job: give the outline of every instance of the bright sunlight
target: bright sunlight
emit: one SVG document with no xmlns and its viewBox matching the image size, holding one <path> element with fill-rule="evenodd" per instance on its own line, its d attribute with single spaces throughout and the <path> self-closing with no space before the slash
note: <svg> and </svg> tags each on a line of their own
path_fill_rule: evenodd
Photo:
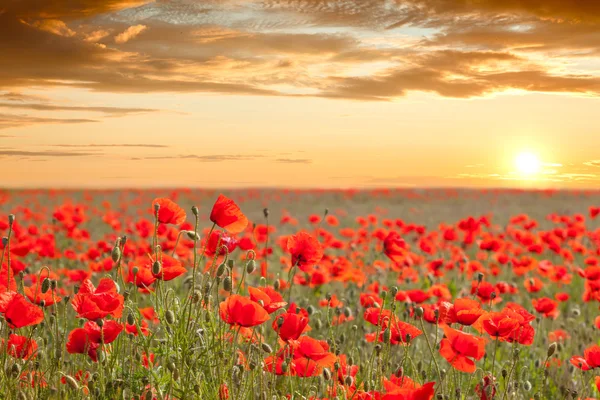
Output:
<svg viewBox="0 0 600 400">
<path fill-rule="evenodd" d="M 537 155 L 529 152 L 523 152 L 518 154 L 515 160 L 515 165 L 519 173 L 527 176 L 534 175 L 539 171 L 541 167 L 541 163 Z"/>
</svg>

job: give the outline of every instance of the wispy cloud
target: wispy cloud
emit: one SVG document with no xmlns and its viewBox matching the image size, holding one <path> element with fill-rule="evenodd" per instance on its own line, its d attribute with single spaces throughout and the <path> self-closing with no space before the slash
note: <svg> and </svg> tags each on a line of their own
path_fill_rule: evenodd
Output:
<svg viewBox="0 0 600 400">
<path fill-rule="evenodd" d="M 99 122 L 98 120 L 82 118 L 52 118 L 36 117 L 24 115 L 6 114 L 0 113 L 0 129 L 16 128 L 40 124 L 77 124 Z"/>
<path fill-rule="evenodd" d="M 195 160 L 201 162 L 212 162 L 235 161 L 251 161 L 257 159 L 263 158 L 263 155 L 224 155 L 220 154 L 212 155 L 189 155 L 173 155 L 157 156 L 135 157 L 130 158 L 130 160 L 140 161 L 141 160 L 157 160 L 180 159 L 184 159 Z"/>
<path fill-rule="evenodd" d="M 298 158 L 294 159 L 295 158 L 277 158 L 275 161 L 279 163 L 301 164 L 307 164 L 312 163 L 312 159 L 301 158 L 303 159 Z"/>
<path fill-rule="evenodd" d="M 101 153 L 90 152 L 66 151 L 30 151 L 24 150 L 4 149 L 0 149 L 0 157 L 75 157 L 96 156 Z"/>
<path fill-rule="evenodd" d="M 167 148 L 171 147 L 167 145 L 155 144 L 55 144 L 51 145 L 45 145 L 51 147 L 74 148 L 109 148 L 113 147 L 140 148 Z"/>
</svg>

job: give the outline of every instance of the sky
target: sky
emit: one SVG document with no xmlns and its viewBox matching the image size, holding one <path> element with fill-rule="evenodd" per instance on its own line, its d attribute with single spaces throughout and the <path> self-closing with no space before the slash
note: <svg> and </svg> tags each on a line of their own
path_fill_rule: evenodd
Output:
<svg viewBox="0 0 600 400">
<path fill-rule="evenodd" d="M 0 5 L 0 174 L 2 187 L 323 187 L 448 187 L 597 188 L 600 184 L 600 1 L 581 0 L 111 0 L 1 0 Z"/>
</svg>

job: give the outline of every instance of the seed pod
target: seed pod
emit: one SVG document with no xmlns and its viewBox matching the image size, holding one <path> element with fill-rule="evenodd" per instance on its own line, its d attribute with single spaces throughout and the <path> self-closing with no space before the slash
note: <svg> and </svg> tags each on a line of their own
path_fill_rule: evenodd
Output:
<svg viewBox="0 0 600 400">
<path fill-rule="evenodd" d="M 11 227 L 15 221 L 15 215 L 13 214 L 9 214 L 8 217 L 8 222 Z"/>
<path fill-rule="evenodd" d="M 222 277 L 225 271 L 226 265 L 225 263 L 221 263 L 218 267 L 216 272 L 216 276 L 218 277 Z"/>
<path fill-rule="evenodd" d="M 134 325 L 135 323 L 135 319 L 132 313 L 129 313 L 127 316 L 127 323 L 130 325 Z"/>
<path fill-rule="evenodd" d="M 390 343 L 391 339 L 391 332 L 389 327 L 387 328 L 386 328 L 383 334 L 383 342 L 386 343 Z"/>
<path fill-rule="evenodd" d="M 225 291 L 230 292 L 231 292 L 232 288 L 232 281 L 230 276 L 226 276 L 224 280 L 223 281 L 223 287 Z"/>
<path fill-rule="evenodd" d="M 173 311 L 171 310 L 167 310 L 165 314 L 165 318 L 168 324 L 172 325 L 175 321 L 175 316 Z"/>
<path fill-rule="evenodd" d="M 50 280 L 47 278 L 45 278 L 42 283 L 41 292 L 44 293 L 48 292 L 48 291 L 50 288 Z"/>
<path fill-rule="evenodd" d="M 415 310 L 415 314 L 418 318 L 422 318 L 424 313 L 424 311 L 422 307 L 417 307 Z"/>
<path fill-rule="evenodd" d="M 132 273 L 134 277 L 138 274 L 139 270 L 140 269 L 136 266 L 135 265 L 132 269 Z"/>
<path fill-rule="evenodd" d="M 191 207 L 191 210 L 194 216 L 198 216 L 199 210 L 198 212 L 198 207 L 194 205 L 194 206 Z"/>
</svg>

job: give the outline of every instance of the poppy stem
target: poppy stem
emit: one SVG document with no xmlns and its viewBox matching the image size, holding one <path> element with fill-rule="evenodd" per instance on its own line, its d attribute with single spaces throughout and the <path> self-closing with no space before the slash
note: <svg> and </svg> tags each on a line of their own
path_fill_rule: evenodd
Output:
<svg viewBox="0 0 600 400">
<path fill-rule="evenodd" d="M 498 337 L 497 335 L 496 338 L 494 342 L 494 352 L 492 361 L 491 376 L 492 383 L 493 383 L 495 366 L 496 356 L 497 354 L 498 340 L 499 342 Z"/>
<path fill-rule="evenodd" d="M 432 348 L 427 331 L 426 331 L 422 317 L 419 318 L 420 322 L 421 328 L 423 332 L 423 336 L 425 337 L 426 341 L 428 347 L 436 368 L 438 375 L 442 388 L 442 395 L 444 394 L 443 385 L 443 380 L 440 368 Z"/>
</svg>

